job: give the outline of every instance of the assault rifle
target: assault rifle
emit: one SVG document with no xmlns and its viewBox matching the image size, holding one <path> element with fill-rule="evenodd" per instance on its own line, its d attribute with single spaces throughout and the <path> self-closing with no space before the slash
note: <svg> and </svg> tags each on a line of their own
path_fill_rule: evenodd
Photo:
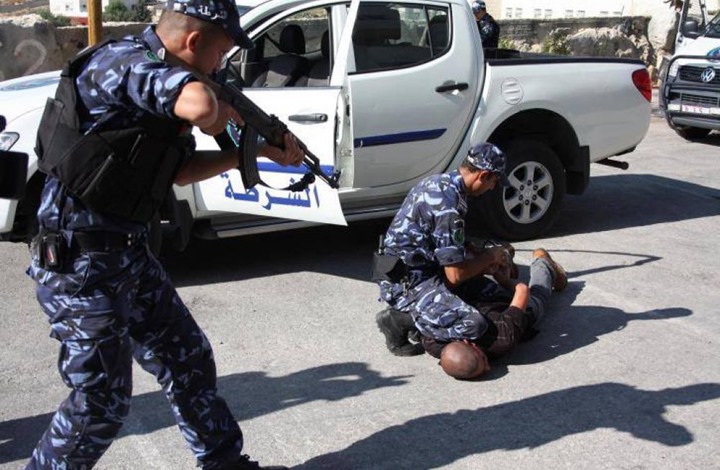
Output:
<svg viewBox="0 0 720 470">
<path fill-rule="evenodd" d="M 257 162 L 257 156 L 258 134 L 269 144 L 284 149 L 284 134 L 289 131 L 286 124 L 274 115 L 269 115 L 259 107 L 242 92 L 242 88 L 234 84 L 227 82 L 225 73 L 217 74 L 216 81 L 211 79 L 201 72 L 178 58 L 164 51 L 162 59 L 172 65 L 181 67 L 193 73 L 196 78 L 213 90 L 217 98 L 234 108 L 244 119 L 245 125 L 241 127 L 230 120 L 230 127 L 238 133 L 242 134 L 242 141 L 236 142 L 227 130 L 215 138 L 221 149 L 227 151 L 238 149 L 240 155 L 238 168 L 241 174 L 243 184 L 246 190 L 258 184 L 268 186 L 260 177 Z M 336 171 L 331 175 L 327 175 L 322 169 L 318 158 L 308 149 L 306 144 L 295 136 L 297 142 L 304 154 L 303 164 L 310 170 L 300 180 L 282 189 L 293 191 L 302 191 L 314 182 L 316 176 L 323 180 L 333 189 L 338 189 L 339 183 L 340 171 Z"/>
<path fill-rule="evenodd" d="M 234 84 L 228 83 L 219 84 L 213 81 L 211 86 L 219 100 L 223 101 L 232 107 L 243 117 L 245 124 L 240 131 L 242 135 L 242 141 L 239 146 L 241 156 L 239 160 L 239 168 L 245 189 L 249 189 L 259 183 L 267 186 L 260 177 L 257 164 L 257 154 L 258 134 L 269 144 L 284 149 L 284 134 L 289 131 L 287 125 L 274 115 L 269 115 L 244 94 L 241 88 Z M 283 189 L 294 191 L 302 191 L 318 177 L 334 189 L 338 189 L 340 172 L 336 171 L 331 175 L 327 175 L 321 168 L 319 160 L 296 135 L 296 140 L 300 148 L 305 153 L 303 163 L 310 171 L 300 180 Z M 215 138 L 223 150 L 227 150 L 236 145 L 227 131 Z"/>
</svg>

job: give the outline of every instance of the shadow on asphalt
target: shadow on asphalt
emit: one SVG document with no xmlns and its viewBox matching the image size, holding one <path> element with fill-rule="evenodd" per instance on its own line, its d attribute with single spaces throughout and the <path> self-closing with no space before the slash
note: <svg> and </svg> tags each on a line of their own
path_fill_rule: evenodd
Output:
<svg viewBox="0 0 720 470">
<path fill-rule="evenodd" d="M 641 390 L 622 383 L 603 383 L 565 389 L 489 407 L 429 415 L 390 427 L 359 441 L 340 451 L 315 457 L 294 469 L 429 469 L 448 465 L 467 456 L 498 450 L 530 449 L 573 435 L 603 428 L 611 429 L 630 434 L 635 437 L 673 447 L 693 443 L 692 433 L 687 428 L 664 419 L 668 406 L 691 405 L 720 397 L 720 383 L 706 383 L 654 391 Z M 319 400 L 338 400 L 380 387 L 402 385 L 402 377 L 383 378 L 362 364 L 350 363 L 315 368 L 285 377 L 270 378 L 261 373 L 236 374 L 220 378 L 220 389 L 240 421 L 298 404 Z M 50 421 L 51 413 L 0 423 L 0 464 L 28 458 L 41 434 Z M 133 429 L 125 428 L 122 435 L 147 433 L 175 425 L 163 394 L 159 391 L 134 397 L 131 412 L 136 420 Z M 432 436 L 432 444 L 428 446 L 428 436 Z M 360 375 L 361 381 L 349 376 Z"/>
<path fill-rule="evenodd" d="M 491 360 L 491 371 L 478 380 L 482 382 L 498 379 L 508 374 L 508 366 L 541 363 L 575 351 L 599 341 L 601 336 L 622 330 L 631 322 L 638 321 L 661 320 L 691 316 L 693 312 L 685 308 L 675 308 L 659 309 L 635 313 L 628 313 L 616 308 L 600 306 L 574 306 L 575 300 L 584 287 L 586 281 L 571 281 L 563 292 L 552 294 L 549 308 L 543 321 L 538 327 L 539 332 L 531 339 L 521 343 L 509 354 Z M 527 266 L 520 266 L 520 279 L 528 279 Z"/>
<path fill-rule="evenodd" d="M 720 147 L 720 132 L 716 131 L 710 133 L 707 137 L 700 139 L 695 140 L 690 142 L 697 144 L 704 144 L 713 146 Z"/>
<path fill-rule="evenodd" d="M 690 220 L 720 215 L 720 190 L 687 182 L 649 174 L 614 174 L 592 177 L 585 195 L 577 196 L 567 196 L 557 221 L 547 236 L 558 237 L 565 235 L 600 232 L 636 227 Z"/>
<path fill-rule="evenodd" d="M 162 260 L 176 286 L 199 285 L 264 277 L 295 272 L 319 272 L 369 282 L 371 255 L 378 243 L 378 236 L 386 231 L 391 219 L 387 218 L 354 223 L 346 227 L 325 225 L 295 230 L 211 241 L 193 240 L 184 252 L 163 256 Z"/>
<path fill-rule="evenodd" d="M 720 383 L 706 383 L 654 391 L 643 390 L 620 383 L 602 383 L 593 385 L 574 387 L 515 401 L 477 409 L 428 415 L 375 433 L 339 451 L 315 457 L 293 469 L 297 470 L 336 469 L 426 469 L 442 467 L 469 456 L 498 450 L 531 449 L 569 436 L 603 428 L 612 429 L 646 440 L 673 447 L 686 445 L 693 442 L 693 435 L 687 428 L 664 419 L 669 405 L 690 405 L 720 397 Z"/>
<path fill-rule="evenodd" d="M 242 421 L 296 406 L 316 401 L 338 401 L 382 388 L 404 385 L 408 376 L 383 377 L 363 363 L 342 363 L 315 367 L 281 377 L 269 377 L 263 372 L 245 372 L 218 378 L 218 389 L 237 419 Z M 52 418 L 53 413 L 0 422 L 0 464 L 29 458 L 36 444 Z M 154 392 L 133 396 L 129 419 L 119 435 L 148 434 L 164 428 L 177 426 L 163 391 Z"/>
<path fill-rule="evenodd" d="M 320 226 L 296 230 L 212 241 L 194 240 L 185 252 L 164 256 L 163 261 L 176 285 L 182 286 L 234 281 L 304 271 L 317 272 L 369 282 L 371 254 L 377 245 L 378 235 L 384 233 L 391 219 L 383 219 L 353 223 L 348 227 Z M 618 174 L 614 175 L 593 177 L 587 193 L 578 197 L 568 196 L 557 222 L 547 235 L 548 237 L 607 231 L 716 216 L 720 213 L 720 190 L 653 175 Z M 615 253 L 636 259 L 635 264 L 659 259 L 651 254 Z M 473 223 L 474 229 L 468 236 L 487 237 L 482 228 Z M 615 265 L 612 269 L 625 267 L 626 258 L 621 265 Z"/>
<path fill-rule="evenodd" d="M 601 306 L 574 306 L 574 301 L 584 287 L 584 281 L 569 282 L 565 291 L 553 294 L 549 310 L 544 320 L 539 326 L 539 333 L 529 341 L 519 344 L 512 353 L 492 362 L 491 374 L 483 380 L 489 380 L 506 375 L 508 365 L 535 364 L 551 360 L 600 341 L 601 336 L 622 330 L 631 322 L 659 320 L 692 316 L 692 311 L 686 308 L 666 308 L 634 313 L 629 313 L 616 308 Z"/>
</svg>

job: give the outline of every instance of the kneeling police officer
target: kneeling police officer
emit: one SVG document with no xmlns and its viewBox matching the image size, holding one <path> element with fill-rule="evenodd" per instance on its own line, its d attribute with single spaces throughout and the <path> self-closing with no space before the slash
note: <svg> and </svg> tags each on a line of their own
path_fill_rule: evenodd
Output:
<svg viewBox="0 0 720 470">
<path fill-rule="evenodd" d="M 170 402 L 175 418 L 199 465 L 207 469 L 245 469 L 262 467 L 242 454 L 243 434 L 224 400 L 217 395 L 215 362 L 210 344 L 147 245 L 148 223 L 174 184 L 194 183 L 237 167 L 238 158 L 235 152 L 194 152 L 193 125 L 212 136 L 224 131 L 229 118 L 242 125 L 243 119 L 192 73 L 212 74 L 233 45 L 251 48 L 253 44 L 239 25 L 239 16 L 233 0 L 169 0 L 157 26 L 149 26 L 140 37 L 130 37 L 83 51 L 65 67 L 55 99 L 49 100 L 39 129 L 37 149 L 41 169 L 48 174 L 38 215 L 40 229 L 28 275 L 37 282 L 36 296 L 51 325 L 51 336 L 60 341 L 59 373 L 70 390 L 38 444 L 26 468 L 91 468 L 109 447 L 128 413 L 132 390 L 131 366 L 133 357 L 158 380 Z M 285 134 L 285 150 L 267 146 L 260 153 L 283 165 L 299 165 L 304 157 L 293 136 Z M 170 58 L 195 70 L 169 65 Z"/>
</svg>

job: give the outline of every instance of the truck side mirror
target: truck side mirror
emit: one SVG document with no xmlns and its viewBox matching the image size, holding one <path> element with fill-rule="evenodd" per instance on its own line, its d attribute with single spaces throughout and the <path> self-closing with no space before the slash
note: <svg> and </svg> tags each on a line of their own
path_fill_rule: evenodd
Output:
<svg viewBox="0 0 720 470">
<path fill-rule="evenodd" d="M 24 197 L 27 175 L 28 155 L 24 153 L 7 151 L 0 151 L 0 198 L 21 200 Z"/>
<path fill-rule="evenodd" d="M 700 35 L 698 22 L 695 20 L 686 20 L 682 26 L 681 31 L 683 35 L 689 38 L 695 39 Z"/>
<path fill-rule="evenodd" d="M 13 199 L 21 199 L 24 197 L 27 174 L 28 155 L 24 153 L 5 151 L 0 151 L 0 198 Z M 4 130 L 6 123 L 4 116 L 0 116 L 0 133 Z"/>
</svg>

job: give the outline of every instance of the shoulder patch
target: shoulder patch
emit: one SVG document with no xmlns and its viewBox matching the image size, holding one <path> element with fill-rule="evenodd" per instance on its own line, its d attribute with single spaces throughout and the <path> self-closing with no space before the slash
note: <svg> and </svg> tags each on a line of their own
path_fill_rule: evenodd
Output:
<svg viewBox="0 0 720 470">
<path fill-rule="evenodd" d="M 455 244 L 460 246 L 464 245 L 465 241 L 464 224 L 464 220 L 460 219 L 453 220 L 452 229 L 452 238 Z"/>
</svg>

